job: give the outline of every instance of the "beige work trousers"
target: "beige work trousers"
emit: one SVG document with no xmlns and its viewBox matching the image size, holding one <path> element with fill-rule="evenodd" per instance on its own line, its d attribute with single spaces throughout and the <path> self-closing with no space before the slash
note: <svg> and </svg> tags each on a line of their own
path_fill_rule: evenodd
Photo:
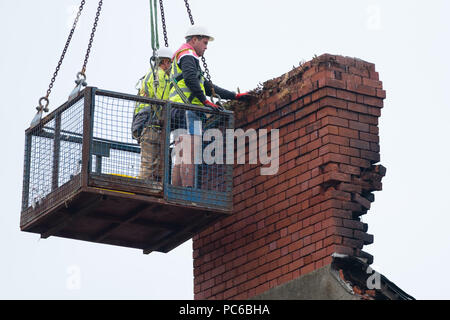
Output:
<svg viewBox="0 0 450 320">
<path fill-rule="evenodd" d="M 139 178 L 145 180 L 155 182 L 161 182 L 163 174 L 162 169 L 162 161 L 163 157 L 161 145 L 161 131 L 148 127 L 143 130 L 140 142 L 141 148 L 141 164 Z"/>
</svg>

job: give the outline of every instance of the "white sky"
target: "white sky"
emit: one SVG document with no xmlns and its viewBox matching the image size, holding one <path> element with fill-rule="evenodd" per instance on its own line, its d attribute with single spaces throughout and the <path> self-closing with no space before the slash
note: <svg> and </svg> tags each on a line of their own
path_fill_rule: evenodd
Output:
<svg viewBox="0 0 450 320">
<path fill-rule="evenodd" d="M 344 0 L 300 1 L 284 0 L 210 1 L 190 0 L 196 22 L 206 25 L 217 35 L 206 54 L 212 77 L 218 85 L 234 90 L 239 86 L 242 91 L 255 88 L 259 83 L 281 75 L 316 54 L 328 53 L 356 57 L 375 63 L 387 94 L 380 125 L 381 147 L 381 163 L 388 168 L 383 191 L 376 193 L 376 200 L 364 221 L 369 224 L 369 233 L 375 234 L 375 242 L 364 249 L 375 256 L 374 269 L 382 273 L 408 293 L 419 299 L 448 299 L 450 282 L 445 270 L 450 261 L 450 214 L 447 188 L 450 176 L 448 137 L 449 107 L 450 39 L 450 2 L 443 0 L 421 1 L 378 1 Z M 0 0 L 0 40 L 1 133 L 4 151 L 0 161 L 2 210 L 0 216 L 0 299 L 193 299 L 192 245 L 190 241 L 168 254 L 153 254 L 146 256 L 137 250 L 56 238 L 40 240 L 38 235 L 19 232 L 23 166 L 24 132 L 34 115 L 38 99 L 45 94 L 69 31 L 79 1 L 71 0 L 50 1 Z M 132 93 L 137 79 L 147 71 L 150 46 L 148 1 L 129 1 L 105 0 L 87 71 L 88 84 L 104 89 Z M 75 75 L 81 68 L 97 3 L 91 0 L 87 4 L 50 98 L 52 110 L 63 103 L 74 86 Z M 170 45 L 175 49 L 182 43 L 184 33 L 189 23 L 183 1 L 165 0 Z"/>
</svg>

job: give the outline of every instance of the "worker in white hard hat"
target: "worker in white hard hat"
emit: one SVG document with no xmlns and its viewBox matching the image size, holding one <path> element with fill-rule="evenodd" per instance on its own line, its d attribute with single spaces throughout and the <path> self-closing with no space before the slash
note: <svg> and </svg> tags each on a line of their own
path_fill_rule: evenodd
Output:
<svg viewBox="0 0 450 320">
<path fill-rule="evenodd" d="M 141 146 L 141 162 L 139 178 L 158 185 L 161 184 L 162 172 L 162 166 L 161 161 L 163 158 L 163 151 L 161 147 L 162 113 L 162 107 L 159 105 L 152 105 L 140 103 L 135 108 L 132 126 L 133 137 L 138 140 Z M 152 59 L 155 64 L 156 70 L 152 67 L 142 80 L 139 95 L 150 98 L 164 100 L 168 100 L 170 88 L 170 70 L 172 61 L 173 51 L 167 48 L 160 48 Z"/>
<path fill-rule="evenodd" d="M 171 87 L 169 99 L 175 102 L 204 106 L 219 110 L 218 106 L 207 99 L 206 96 L 211 96 L 213 91 L 223 99 L 231 100 L 238 99 L 244 99 L 248 97 L 248 93 L 238 94 L 221 88 L 205 80 L 200 64 L 200 59 L 204 54 L 210 42 L 215 40 L 213 36 L 208 29 L 202 26 L 193 25 L 189 28 L 185 36 L 186 42 L 175 53 L 173 57 L 171 74 L 170 78 L 171 82 Z M 191 163 L 180 163 L 180 160 L 173 166 L 172 177 L 172 184 L 185 187 L 194 187 L 195 165 L 193 164 L 194 152 L 191 152 Z M 191 141 L 191 150 L 197 150 L 194 141 L 200 141 L 193 136 L 202 136 L 201 126 L 197 125 L 201 122 L 198 112 L 190 111 L 186 111 L 186 129 L 190 135 L 180 136 L 176 144 L 181 142 L 185 139 Z"/>
</svg>

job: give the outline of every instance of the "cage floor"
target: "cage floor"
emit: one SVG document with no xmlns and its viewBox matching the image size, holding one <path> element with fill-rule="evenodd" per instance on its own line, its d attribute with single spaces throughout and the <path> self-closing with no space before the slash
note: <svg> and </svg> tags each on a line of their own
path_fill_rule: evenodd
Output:
<svg viewBox="0 0 450 320">
<path fill-rule="evenodd" d="M 40 208 L 29 208 L 27 214 L 34 217 L 31 222 L 21 222 L 21 230 L 40 234 L 43 239 L 53 236 L 126 247 L 141 249 L 147 254 L 153 251 L 167 253 L 228 214 L 194 207 L 182 206 L 167 202 L 162 198 L 134 195 L 97 188 L 82 188 L 68 200 L 58 206 L 39 212 Z"/>
</svg>

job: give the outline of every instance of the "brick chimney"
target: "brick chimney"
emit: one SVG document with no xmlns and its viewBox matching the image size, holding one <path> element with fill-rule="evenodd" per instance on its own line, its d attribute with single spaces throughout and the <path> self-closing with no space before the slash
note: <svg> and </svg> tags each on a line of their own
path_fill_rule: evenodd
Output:
<svg viewBox="0 0 450 320">
<path fill-rule="evenodd" d="M 378 122 L 386 95 L 374 64 L 353 58 L 325 54 L 317 57 L 280 77 L 267 82 L 258 90 L 259 96 L 258 100 L 244 107 L 236 106 L 236 128 L 249 129 L 279 129 L 280 141 L 279 171 L 276 175 L 268 176 L 259 175 L 262 165 L 234 165 L 234 214 L 226 218 L 195 237 L 193 241 L 194 273 L 194 289 L 195 299 L 251 299 L 269 293 L 275 289 L 332 265 L 334 259 L 332 254 L 353 258 L 369 266 L 374 258 L 363 250 L 364 245 L 373 244 L 374 236 L 368 233 L 368 225 L 360 221 L 360 217 L 368 212 L 374 199 L 374 192 L 382 189 L 381 179 L 385 174 L 385 167 L 376 164 L 380 161 L 379 133 Z M 296 298 L 288 295 L 282 298 Z"/>
</svg>

